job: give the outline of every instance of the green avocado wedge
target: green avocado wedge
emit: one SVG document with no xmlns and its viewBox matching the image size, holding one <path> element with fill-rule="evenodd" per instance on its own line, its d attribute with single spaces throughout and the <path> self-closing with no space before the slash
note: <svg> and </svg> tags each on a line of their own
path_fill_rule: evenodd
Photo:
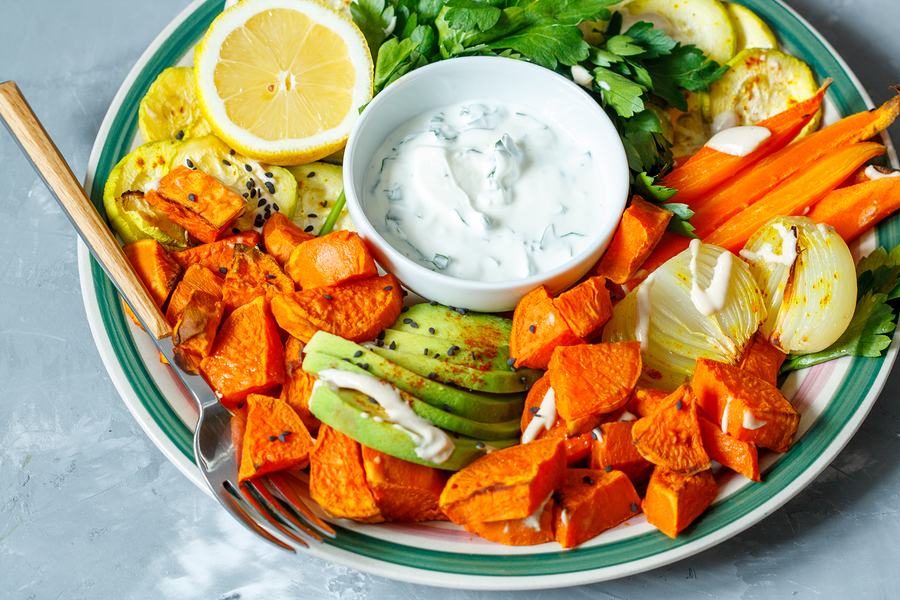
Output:
<svg viewBox="0 0 900 600">
<path fill-rule="evenodd" d="M 325 423 L 364 445 L 404 460 L 449 471 L 458 471 L 490 450 L 503 448 L 518 444 L 518 437 L 503 440 L 483 441 L 467 436 L 450 435 L 455 447 L 451 456 L 440 465 L 419 458 L 415 452 L 416 444 L 408 433 L 395 427 L 388 419 L 384 410 L 378 405 L 370 402 L 365 395 L 355 391 L 342 389 L 336 392 L 326 385 L 319 384 L 314 387 L 309 406 L 312 413 Z"/>
<path fill-rule="evenodd" d="M 524 408 L 525 394 L 490 394 L 482 392 L 473 392 L 446 385 L 428 377 L 423 377 L 388 360 L 368 349 L 323 331 L 318 331 L 305 347 L 304 370 L 315 375 L 324 363 L 316 355 L 324 355 L 349 365 L 359 366 L 372 375 L 393 384 L 398 388 L 439 409 L 449 409 L 452 414 L 483 423 L 496 423 L 519 418 Z"/>
<path fill-rule="evenodd" d="M 421 332 L 421 328 L 415 333 L 390 329 L 384 330 L 383 336 L 379 338 L 384 347 L 390 348 L 392 343 L 395 350 L 406 353 L 416 355 L 431 356 L 453 365 L 458 365 L 478 370 L 485 370 L 514 372 L 508 364 L 509 354 L 508 346 L 481 346 L 445 338 L 430 334 L 427 329 Z"/>
<path fill-rule="evenodd" d="M 422 303 L 410 307 L 389 329 L 410 333 L 423 334 L 433 329 L 434 335 L 441 339 L 450 341 L 459 346 L 479 346 L 497 348 L 508 346 L 512 327 L 512 320 L 490 314 L 473 312 L 463 309 L 454 310 L 449 307 L 437 304 Z"/>
</svg>

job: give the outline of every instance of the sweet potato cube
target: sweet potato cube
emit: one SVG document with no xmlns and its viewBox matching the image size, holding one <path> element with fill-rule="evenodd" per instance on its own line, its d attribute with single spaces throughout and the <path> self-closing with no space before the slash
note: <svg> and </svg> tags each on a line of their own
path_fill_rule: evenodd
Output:
<svg viewBox="0 0 900 600">
<path fill-rule="evenodd" d="M 645 201 L 639 196 L 634 196 L 629 207 L 624 211 L 617 230 L 596 270 L 596 274 L 607 278 L 617 284 L 624 284 L 632 278 L 659 242 L 673 214 L 672 212 Z"/>
<path fill-rule="evenodd" d="M 148 190 L 144 197 L 149 204 L 166 215 L 171 220 L 181 226 L 197 239 L 207 243 L 212 242 L 242 213 L 245 203 L 242 197 L 225 186 L 214 177 L 203 172 L 180 165 L 161 178 L 158 190 Z"/>
<path fill-rule="evenodd" d="M 601 277 L 591 277 L 552 300 L 552 304 L 576 336 L 586 339 L 591 339 L 601 332 L 602 328 L 612 315 L 612 307 L 610 295 L 606 287 L 606 280 Z"/>
<path fill-rule="evenodd" d="M 510 355 L 515 358 L 515 368 L 526 367 L 546 370 L 554 349 L 559 346 L 572 346 L 585 343 L 585 340 L 574 333 L 567 322 L 559 313 L 545 287 L 541 286 L 532 291 L 519 301 L 514 313 L 512 331 L 509 342 Z"/>
<path fill-rule="evenodd" d="M 632 439 L 639 453 L 649 461 L 682 475 L 689 475 L 711 468 L 710 458 L 704 448 L 699 426 L 697 408 L 689 387 L 684 384 L 669 396 L 661 408 L 656 412 L 635 422 L 632 429 Z"/>
<path fill-rule="evenodd" d="M 154 239 L 147 238 L 135 241 L 124 246 L 123 251 L 158 306 L 162 307 L 175 288 L 185 269 L 177 261 L 173 260 L 160 243 Z"/>
<path fill-rule="evenodd" d="M 612 412 L 625 405 L 631 395 L 641 371 L 640 342 L 621 342 L 561 347 L 554 350 L 548 369 L 551 384 L 556 394 L 557 411 L 567 422 L 569 436 L 576 436 L 593 428 L 601 422 L 604 414 Z"/>
<path fill-rule="evenodd" d="M 755 444 L 739 440 L 723 432 L 718 426 L 702 414 L 698 414 L 700 429 L 704 447 L 711 459 L 745 476 L 749 479 L 757 482 L 761 481 L 758 460 L 758 453 Z"/>
<path fill-rule="evenodd" d="M 186 268 L 193 264 L 197 264 L 207 268 L 223 279 L 233 260 L 233 247 L 238 243 L 255 246 L 260 242 L 259 234 L 254 231 L 249 231 L 222 238 L 214 242 L 200 245 L 172 253 L 172 257 L 180 264 Z"/>
<path fill-rule="evenodd" d="M 439 506 L 439 498 L 447 479 L 445 472 L 435 468 L 406 461 L 367 447 L 362 445 L 362 457 L 368 484 L 373 494 L 376 503 L 385 521 L 400 521 L 411 522 L 441 520 L 447 520 Z"/>
<path fill-rule="evenodd" d="M 552 438 L 506 448 L 484 455 L 450 477 L 440 497 L 440 508 L 456 524 L 522 519 L 534 514 L 550 495 L 564 483 L 566 466 L 565 446 L 562 440 Z"/>
<path fill-rule="evenodd" d="M 271 302 L 272 312 L 279 326 L 305 343 L 318 331 L 322 330 L 355 342 L 360 342 L 374 339 L 381 331 L 393 323 L 401 313 L 403 302 L 403 292 L 399 282 L 392 274 L 347 282 L 339 285 L 311 290 L 303 290 L 275 297 Z"/>
<path fill-rule="evenodd" d="M 669 396 L 670 392 L 663 390 L 648 388 L 643 388 L 639 386 L 634 389 L 631 397 L 625 407 L 628 411 L 641 417 L 645 417 L 651 415 L 659 409 L 665 399 Z"/>
<path fill-rule="evenodd" d="M 700 406 L 713 421 L 720 424 L 722 430 L 738 439 L 780 452 L 787 450 L 799 425 L 800 415 L 784 397 L 779 389 L 739 367 L 708 359 L 698 359 L 692 382 L 695 397 Z"/>
<path fill-rule="evenodd" d="M 214 343 L 211 353 L 200 364 L 200 373 L 210 385 L 226 408 L 233 409 L 251 393 L 263 393 L 284 382 L 284 349 L 277 328 L 265 303 L 264 298 L 260 297 L 234 311 L 223 323 Z"/>
<path fill-rule="evenodd" d="M 741 368 L 765 381 L 773 386 L 777 386 L 778 372 L 786 357 L 785 353 L 767 341 L 765 336 L 758 331 L 752 339 L 740 363 Z"/>
<path fill-rule="evenodd" d="M 291 406 L 311 433 L 315 433 L 320 425 L 320 421 L 309 411 L 309 402 L 316 377 L 302 369 L 302 358 L 303 343 L 296 338 L 289 336 L 285 344 L 284 363 L 285 379 L 280 397 Z"/>
<path fill-rule="evenodd" d="M 246 426 L 243 437 L 242 454 L 238 479 L 242 481 L 281 470 L 303 468 L 308 464 L 310 451 L 313 445 L 312 439 L 302 422 L 290 406 L 279 399 L 257 394 L 249 394 L 246 401 L 248 408 Z"/>
<path fill-rule="evenodd" d="M 646 484 L 655 466 L 641 456 L 632 441 L 632 429 L 636 421 L 620 421 L 601 424 L 599 435 L 592 441 L 590 456 L 590 469 L 603 471 L 612 470 L 622 471 L 636 487 L 641 487 Z"/>
<path fill-rule="evenodd" d="M 523 519 L 483 522 L 465 523 L 466 530 L 488 540 L 506 545 L 519 546 L 535 545 L 554 541 L 553 520 L 554 499 L 551 497 L 540 507 L 536 513 Z"/>
<path fill-rule="evenodd" d="M 185 271 L 181 280 L 170 297 L 166 312 L 166 319 L 174 327 L 195 291 L 202 291 L 218 299 L 222 299 L 222 279 L 214 274 L 211 270 L 198 264 L 191 264 Z"/>
<path fill-rule="evenodd" d="M 554 527 L 556 540 L 565 548 L 574 547 L 625 521 L 639 512 L 641 504 L 641 500 L 627 476 L 619 471 L 611 471 L 587 469 L 569 469 L 566 473 L 566 483 L 555 493 L 556 505 L 554 509 Z"/>
<path fill-rule="evenodd" d="M 590 451 L 592 438 L 589 432 L 573 437 L 568 436 L 568 427 L 564 419 L 557 417 L 548 430 L 545 423 L 539 429 L 534 439 L 560 438 L 565 440 L 567 465 L 572 468 L 587 457 Z M 546 394 L 550 389 L 549 377 L 545 374 L 532 387 L 528 393 L 521 421 L 521 432 L 525 432 L 534 418 L 540 414 L 539 410 Z"/>
<path fill-rule="evenodd" d="M 368 523 L 383 522 L 383 518 L 376 503 L 374 496 L 367 482 L 359 443 L 347 436 L 324 424 L 319 429 L 315 445 L 310 455 L 309 470 L 309 489 L 312 499 L 320 505 L 326 513 L 336 518 L 345 518 Z"/>
<path fill-rule="evenodd" d="M 208 356 L 211 352 L 218 329 L 224 315 L 225 305 L 214 296 L 201 291 L 195 291 L 174 327 L 172 335 L 174 347 L 174 354 L 180 367 L 191 373 L 198 374 L 201 360 Z"/>
<path fill-rule="evenodd" d="M 285 271 L 303 290 L 307 290 L 336 285 L 345 282 L 377 276 L 377 270 L 374 260 L 359 235 L 354 232 L 338 230 L 299 245 L 293 250 L 285 266 Z"/>
<path fill-rule="evenodd" d="M 234 247 L 231 267 L 225 277 L 222 292 L 226 308 L 230 311 L 246 304 L 258 297 L 264 297 L 268 302 L 276 295 L 293 292 L 295 288 L 293 281 L 283 272 L 275 259 L 253 247 L 238 243 Z"/>
<path fill-rule="evenodd" d="M 316 238 L 313 234 L 305 232 L 282 213 L 276 212 L 266 221 L 262 229 L 262 240 L 266 252 L 275 258 L 282 267 L 286 264 L 294 248 L 301 244 Z"/>
<path fill-rule="evenodd" d="M 687 476 L 674 473 L 661 466 L 657 466 L 650 479 L 642 508 L 648 522 L 673 539 L 702 513 L 714 500 L 718 493 L 718 487 L 710 470 Z"/>
</svg>

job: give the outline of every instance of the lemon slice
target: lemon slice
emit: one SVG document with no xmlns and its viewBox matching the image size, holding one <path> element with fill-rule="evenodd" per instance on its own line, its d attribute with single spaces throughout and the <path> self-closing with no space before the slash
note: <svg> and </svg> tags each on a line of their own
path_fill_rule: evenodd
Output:
<svg viewBox="0 0 900 600">
<path fill-rule="evenodd" d="M 232 147 L 248 157 L 273 164 L 294 165 L 312 162 L 343 147 L 362 106 L 370 100 L 373 92 L 373 64 L 364 36 L 350 19 L 315 0 L 244 0 L 216 18 L 195 51 L 195 87 L 202 110 L 212 129 Z"/>
<path fill-rule="evenodd" d="M 159 74 L 140 103 L 138 123 L 143 138 L 147 142 L 170 139 L 182 139 L 193 121 L 203 118 L 194 90 L 194 82 L 193 67 L 174 67 L 166 69 Z"/>
<path fill-rule="evenodd" d="M 725 7 L 733 24 L 736 36 L 736 54 L 748 48 L 777 48 L 778 42 L 769 26 L 757 15 L 750 9 L 738 4 L 726 2 Z"/>
</svg>

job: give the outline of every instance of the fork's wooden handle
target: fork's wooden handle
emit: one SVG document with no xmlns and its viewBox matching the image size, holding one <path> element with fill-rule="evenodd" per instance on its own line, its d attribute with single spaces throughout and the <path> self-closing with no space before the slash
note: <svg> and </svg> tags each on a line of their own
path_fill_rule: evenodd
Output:
<svg viewBox="0 0 900 600">
<path fill-rule="evenodd" d="M 96 258 L 106 271 L 150 333 L 158 339 L 171 335 L 171 328 L 117 242 L 55 145 L 48 135 L 14 82 L 9 81 L 0 85 L 0 115 L 9 129 L 55 196 Z"/>
</svg>

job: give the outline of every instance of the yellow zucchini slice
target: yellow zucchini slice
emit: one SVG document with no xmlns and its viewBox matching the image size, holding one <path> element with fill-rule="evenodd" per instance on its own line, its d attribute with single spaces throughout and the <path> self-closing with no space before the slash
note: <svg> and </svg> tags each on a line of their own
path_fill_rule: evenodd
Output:
<svg viewBox="0 0 900 600">
<path fill-rule="evenodd" d="M 718 0 L 635 0 L 624 6 L 622 31 L 625 31 L 633 23 L 641 20 L 648 21 L 663 29 L 674 39 L 682 43 L 695 45 L 710 58 L 720 64 L 726 64 L 735 54 L 736 37 L 733 25 L 723 3 Z"/>
<path fill-rule="evenodd" d="M 758 15 L 748 8 L 739 4 L 726 2 L 725 6 L 734 27 L 736 36 L 736 54 L 748 48 L 766 48 L 777 49 L 778 43 L 771 29 Z"/>
</svg>

